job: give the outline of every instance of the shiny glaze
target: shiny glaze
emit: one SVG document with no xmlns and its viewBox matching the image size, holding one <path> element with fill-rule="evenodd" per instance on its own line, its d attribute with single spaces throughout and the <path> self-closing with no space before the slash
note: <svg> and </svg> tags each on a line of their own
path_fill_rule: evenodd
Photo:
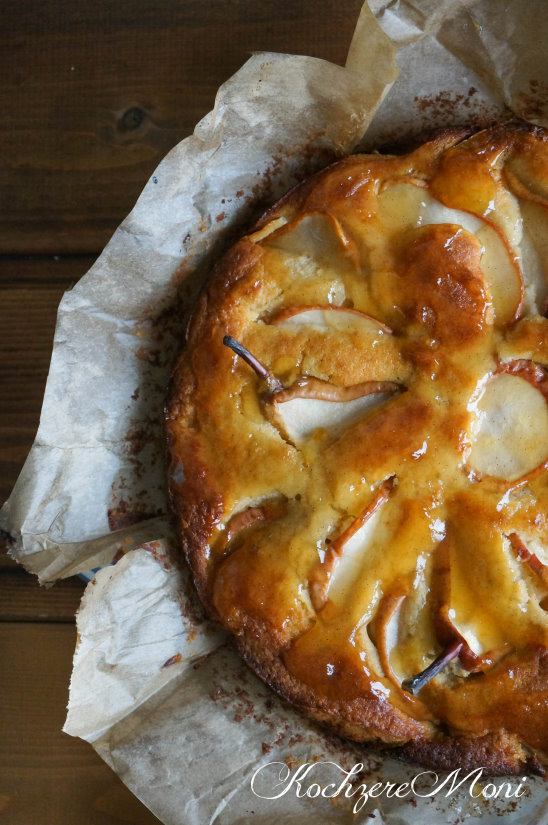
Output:
<svg viewBox="0 0 548 825">
<path fill-rule="evenodd" d="M 460 143 L 441 138 L 405 157 L 353 156 L 314 178 L 268 215 L 261 231 L 240 243 L 252 248 L 253 262 L 232 289 L 209 340 L 209 366 L 196 355 L 194 399 L 201 435 L 201 461 L 218 472 L 223 511 L 211 527 L 206 596 L 221 621 L 238 635 L 257 625 L 270 632 L 287 672 L 329 702 L 350 703 L 361 698 L 408 718 L 414 735 L 432 737 L 440 727 L 460 736 L 504 729 L 548 755 L 547 684 L 538 671 L 539 652 L 548 646 L 547 584 L 513 548 L 509 534 L 547 548 L 548 479 L 543 460 L 516 479 L 497 477 L 472 464 L 482 388 L 502 373 L 541 389 L 530 377 L 548 364 L 548 322 L 541 314 L 545 291 L 542 282 L 533 296 L 520 244 L 527 204 L 535 203 L 535 221 L 547 227 L 548 147 L 527 132 L 494 130 Z M 274 395 L 244 363 L 218 346 L 217 338 L 225 331 L 237 337 L 288 387 L 304 375 L 346 387 L 370 381 L 394 381 L 405 387 L 343 429 L 318 429 L 301 443 L 293 445 L 276 424 Z M 463 641 L 460 656 L 414 698 L 401 689 L 401 682 L 424 669 L 443 649 L 457 640 Z M 320 307 L 354 309 L 354 313 L 324 313 L 316 323 L 295 323 L 299 311 Z M 328 563 L 330 580 L 326 598 L 310 599 L 310 583 L 320 581 Z M 492 245 L 508 258 L 494 276 L 485 271 Z M 258 518 L 241 518 L 239 532 L 235 515 L 277 501 Z M 533 421 L 530 442 L 547 437 L 543 454 L 548 460 L 548 431 L 536 433 Z M 392 477 L 394 484 L 376 507 L 380 486 Z M 537 259 L 542 278 L 548 278 L 548 260 Z M 204 374 L 204 369 L 214 370 L 215 388 Z M 522 370 L 503 367 L 521 359 Z M 365 524 L 356 521 L 371 509 Z"/>
</svg>

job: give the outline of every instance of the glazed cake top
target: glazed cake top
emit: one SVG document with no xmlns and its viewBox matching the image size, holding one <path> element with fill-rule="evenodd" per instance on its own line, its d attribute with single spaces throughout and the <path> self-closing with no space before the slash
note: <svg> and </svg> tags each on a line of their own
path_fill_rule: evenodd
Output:
<svg viewBox="0 0 548 825">
<path fill-rule="evenodd" d="M 468 139 L 458 129 L 444 133 L 407 156 L 355 155 L 331 166 L 288 194 L 219 264 L 191 321 L 187 348 L 176 369 L 168 411 L 171 495 L 180 520 L 183 543 L 203 604 L 234 634 L 251 665 L 282 694 L 352 738 L 393 742 L 507 735 L 514 744 L 548 754 L 545 653 L 548 646 L 547 464 L 548 460 L 548 322 L 543 314 L 548 275 L 548 142 L 543 131 L 518 126 L 489 129 Z M 265 369 L 264 378 L 222 343 L 226 334 L 241 342 Z M 445 655 L 439 675 L 409 689 L 411 678 Z"/>
</svg>

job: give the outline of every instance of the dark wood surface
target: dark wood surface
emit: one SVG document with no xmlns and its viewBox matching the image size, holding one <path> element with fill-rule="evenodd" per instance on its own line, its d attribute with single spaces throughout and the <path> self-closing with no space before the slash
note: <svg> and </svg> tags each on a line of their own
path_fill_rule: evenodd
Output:
<svg viewBox="0 0 548 825">
<path fill-rule="evenodd" d="M 35 435 L 50 356 L 57 304 L 64 292 L 84 274 L 134 203 L 145 182 L 165 153 L 193 130 L 195 123 L 213 107 L 216 89 L 255 51 L 264 50 L 308 54 L 343 64 L 362 0 L 207 0 L 78 0 L 77 4 L 56 0 L 5 0 L 0 6 L 0 365 L 0 501 L 8 497 Z M 62 734 L 75 638 L 74 616 L 84 585 L 75 578 L 45 589 L 4 554 L 0 556 L 0 657 L 3 672 L 0 687 L 0 820 L 7 825 L 113 825 L 119 823 L 149 824 L 157 821 L 85 743 Z"/>
</svg>

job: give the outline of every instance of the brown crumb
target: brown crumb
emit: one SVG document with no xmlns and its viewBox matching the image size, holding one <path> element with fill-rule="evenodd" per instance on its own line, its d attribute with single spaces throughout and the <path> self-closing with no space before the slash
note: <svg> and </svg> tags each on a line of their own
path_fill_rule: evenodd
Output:
<svg viewBox="0 0 548 825">
<path fill-rule="evenodd" d="M 178 653 L 168 659 L 162 666 L 162 669 L 168 667 L 172 665 L 180 662 L 182 658 L 181 653 Z"/>
</svg>

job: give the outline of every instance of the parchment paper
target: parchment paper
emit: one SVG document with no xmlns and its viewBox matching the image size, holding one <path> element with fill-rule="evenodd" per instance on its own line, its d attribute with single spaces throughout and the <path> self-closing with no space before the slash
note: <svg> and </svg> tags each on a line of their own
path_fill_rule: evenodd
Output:
<svg viewBox="0 0 548 825">
<path fill-rule="evenodd" d="M 13 555 L 46 582 L 121 559 L 100 572 L 86 591 L 78 617 L 79 643 L 75 657 L 66 730 L 89 741 L 137 795 L 168 825 L 266 823 L 409 822 L 499 821 L 504 814 L 514 823 L 538 822 L 546 795 L 542 781 L 524 777 L 520 799 L 472 797 L 469 782 L 447 799 L 442 791 L 428 797 L 435 783 L 431 775 L 420 778 L 416 795 L 399 798 L 385 793 L 371 798 L 355 813 L 356 797 L 313 798 L 290 791 L 276 799 L 264 799 L 287 773 L 311 763 L 310 777 L 325 787 L 362 762 L 359 782 L 410 782 L 420 771 L 327 735 L 280 702 L 238 660 L 223 633 L 201 618 L 183 567 L 175 563 L 164 487 L 162 405 L 169 372 L 182 340 L 184 313 L 211 262 L 234 234 L 294 182 L 337 155 L 421 134 L 425 129 L 458 123 L 481 124 L 513 114 L 548 126 L 547 24 L 544 4 L 486 0 L 391 2 L 370 1 L 382 31 L 364 5 L 344 69 L 313 58 L 268 54 L 255 55 L 219 89 L 214 110 L 162 162 L 94 267 L 62 300 L 39 432 L 13 493 L 0 514 L 0 526 L 13 536 Z"/>
</svg>

